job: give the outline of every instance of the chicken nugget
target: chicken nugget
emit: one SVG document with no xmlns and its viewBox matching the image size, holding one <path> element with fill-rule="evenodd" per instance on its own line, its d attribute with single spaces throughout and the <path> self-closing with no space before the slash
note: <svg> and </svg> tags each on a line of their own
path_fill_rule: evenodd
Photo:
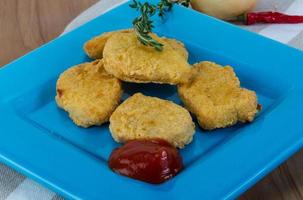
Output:
<svg viewBox="0 0 303 200">
<path fill-rule="evenodd" d="M 119 103 L 122 92 L 121 82 L 116 78 L 108 74 L 104 69 L 102 60 L 97 60 L 90 63 L 84 63 L 70 68 L 61 74 L 57 82 L 57 90 L 56 101 L 59 107 L 60 107 L 69 113 L 70 118 L 79 126 L 84 127 L 88 127 L 94 125 L 100 125 L 108 120 L 110 116 Z"/>
<path fill-rule="evenodd" d="M 114 34 L 118 32 L 124 32 L 126 33 L 132 31 L 129 29 L 125 29 L 127 30 L 121 30 L 117 31 L 107 32 L 93 38 L 85 43 L 83 48 L 86 53 L 90 58 L 95 59 L 101 59 L 103 56 L 103 51 L 105 44 L 110 37 Z"/>
<path fill-rule="evenodd" d="M 109 32 L 107 32 L 95 37 L 88 41 L 84 44 L 84 50 L 89 57 L 93 59 L 99 59 L 103 58 L 103 51 L 105 44 L 110 37 L 114 34 L 117 33 L 125 33 L 134 32 L 134 31 L 130 29 L 125 29 L 127 30 L 121 30 Z M 187 61 L 188 57 L 188 53 L 183 43 L 175 39 L 163 38 L 164 40 L 170 44 L 172 48 L 185 58 Z"/>
<path fill-rule="evenodd" d="M 231 126 L 238 122 L 252 122 L 257 112 L 257 97 L 255 92 L 240 87 L 240 83 L 234 72 L 232 67 L 228 66 L 224 67 L 211 62 L 202 62 L 194 65 L 191 72 L 193 78 L 191 81 L 178 85 L 178 91 L 179 95 L 185 105 L 192 113 L 196 115 L 200 126 L 204 129 L 209 130 Z"/>
<path fill-rule="evenodd" d="M 175 146 L 175 147 L 182 148 L 191 142 L 195 131 L 195 126 L 188 111 L 182 107 L 172 102 L 154 97 L 145 96 L 140 93 L 136 93 L 121 104 L 114 112 L 110 118 L 110 131 L 115 141 L 124 143 L 130 140 L 139 139 L 152 139 L 154 138 L 163 139 Z"/>
<path fill-rule="evenodd" d="M 145 83 L 151 82 L 156 83 L 162 83 L 174 85 L 186 81 L 190 70 L 190 66 L 187 61 L 181 53 L 176 51 L 166 40 L 153 34 L 151 36 L 164 45 L 163 51 L 157 51 L 152 47 L 143 45 L 137 38 L 134 32 L 128 33 L 117 33 L 111 36 L 106 43 L 103 53 L 104 61 L 104 67 L 107 72 L 124 81 L 130 82 Z"/>
<path fill-rule="evenodd" d="M 185 47 L 183 43 L 175 39 L 172 39 L 163 37 L 164 40 L 178 53 L 187 60 L 188 60 L 188 56 L 189 56 L 188 52 Z"/>
</svg>

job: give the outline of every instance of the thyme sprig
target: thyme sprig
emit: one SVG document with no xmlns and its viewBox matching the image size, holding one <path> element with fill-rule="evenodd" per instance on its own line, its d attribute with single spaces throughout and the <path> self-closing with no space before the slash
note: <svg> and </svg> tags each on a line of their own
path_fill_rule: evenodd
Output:
<svg viewBox="0 0 303 200">
<path fill-rule="evenodd" d="M 188 7 L 189 5 L 190 0 L 160 0 L 160 2 L 156 5 L 148 3 L 149 2 L 142 3 L 136 0 L 133 0 L 132 4 L 130 4 L 130 7 L 135 9 L 140 12 L 141 15 L 137 17 L 133 20 L 133 27 L 137 36 L 138 40 L 144 45 L 153 47 L 158 51 L 162 51 L 163 49 L 163 44 L 162 44 L 154 39 L 149 35 L 154 27 L 153 22 L 150 18 L 156 14 L 157 13 L 162 18 L 164 17 L 166 12 L 168 12 L 172 9 L 174 4 L 180 4 L 184 6 Z"/>
</svg>

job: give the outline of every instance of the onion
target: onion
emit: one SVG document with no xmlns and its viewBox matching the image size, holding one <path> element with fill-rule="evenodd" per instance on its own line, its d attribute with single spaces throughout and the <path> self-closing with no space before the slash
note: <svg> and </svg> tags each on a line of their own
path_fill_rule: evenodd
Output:
<svg viewBox="0 0 303 200">
<path fill-rule="evenodd" d="M 256 4 L 257 0 L 191 0 L 191 4 L 194 9 L 202 12 L 208 15 L 218 18 L 226 20 L 234 19 L 235 17 L 240 15 L 252 9 L 253 9 Z"/>
</svg>

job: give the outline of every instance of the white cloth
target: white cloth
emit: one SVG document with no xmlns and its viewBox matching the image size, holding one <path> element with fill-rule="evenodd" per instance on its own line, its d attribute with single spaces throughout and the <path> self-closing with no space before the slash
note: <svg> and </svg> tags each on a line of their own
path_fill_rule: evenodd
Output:
<svg viewBox="0 0 303 200">
<path fill-rule="evenodd" d="M 62 199 L 62 197 L 30 180 L 4 165 L 0 165 L 0 200 L 8 199 L 9 200 L 36 200 L 34 199 L 49 200 Z M 247 26 L 249 27 L 241 26 L 244 28 L 251 31 L 256 32 L 262 35 L 298 48 L 303 49 L 303 24 L 292 24 L 290 25 L 281 24 L 277 25 L 261 25 Z M 85 11 L 68 25 L 63 33 L 66 33 L 76 28 L 86 22 L 96 17 L 126 1 L 127 0 L 102 0 L 97 3 Z M 303 0 L 261 0 L 257 6 L 256 10 L 260 11 L 273 10 L 285 12 L 291 14 L 303 14 Z"/>
</svg>

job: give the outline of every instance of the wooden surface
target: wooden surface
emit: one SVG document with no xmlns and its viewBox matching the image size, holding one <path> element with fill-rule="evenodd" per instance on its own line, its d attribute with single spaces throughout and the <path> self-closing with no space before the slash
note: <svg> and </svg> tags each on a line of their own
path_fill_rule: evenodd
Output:
<svg viewBox="0 0 303 200">
<path fill-rule="evenodd" d="M 59 35 L 67 24 L 82 11 L 98 0 L 0 0 L 0 66 L 6 64 L 15 59 L 36 48 Z M 283 199 L 288 200 L 303 200 L 303 149 L 299 152 L 244 194 L 239 198 L 242 200 L 255 200 L 259 199 L 270 200 L 272 199 L 277 200 Z"/>
</svg>

